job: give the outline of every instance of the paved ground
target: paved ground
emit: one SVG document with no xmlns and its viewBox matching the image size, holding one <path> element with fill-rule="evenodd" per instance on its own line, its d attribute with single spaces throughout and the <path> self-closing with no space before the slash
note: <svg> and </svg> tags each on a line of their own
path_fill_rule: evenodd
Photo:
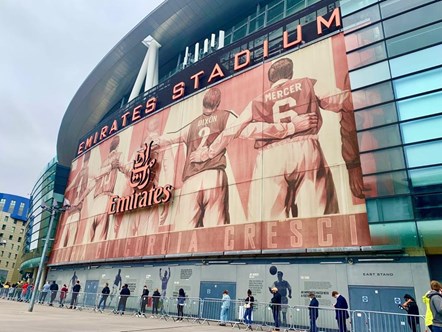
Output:
<svg viewBox="0 0 442 332">
<path fill-rule="evenodd" d="M 62 309 L 45 305 L 35 305 L 33 312 L 28 312 L 28 304 L 0 299 L 0 332 L 25 331 L 64 332 L 65 331 L 88 332 L 96 331 L 117 332 L 169 331 L 190 332 L 204 331 L 211 332 L 232 331 L 232 327 L 221 327 L 212 322 L 211 325 L 194 323 L 186 321 L 181 322 L 177 322 L 155 318 L 137 318 L 131 315 L 119 316 L 109 313 L 101 314 L 86 310 L 80 311 L 76 310 Z"/>
</svg>

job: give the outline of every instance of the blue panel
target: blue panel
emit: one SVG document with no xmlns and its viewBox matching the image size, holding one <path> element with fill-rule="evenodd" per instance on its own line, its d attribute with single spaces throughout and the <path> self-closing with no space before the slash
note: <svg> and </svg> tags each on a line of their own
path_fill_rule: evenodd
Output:
<svg viewBox="0 0 442 332">
<path fill-rule="evenodd" d="M 442 138 L 442 116 L 435 116 L 437 117 L 427 118 L 401 124 L 401 127 L 403 138 L 404 143 L 410 143 L 439 138 Z"/>
<path fill-rule="evenodd" d="M 442 44 L 436 46 L 408 54 L 394 59 L 390 60 L 390 65 L 392 77 L 395 77 L 404 75 L 418 71 L 437 66 L 442 64 Z"/>
<path fill-rule="evenodd" d="M 438 113 L 442 112 L 442 91 L 433 93 L 397 102 L 397 106 L 400 120 L 405 120 L 419 117 Z"/>
<path fill-rule="evenodd" d="M 408 146 L 404 147 L 405 152 L 409 167 L 417 167 L 421 166 L 437 164 L 442 163 L 442 141 L 435 141 L 416 145 Z"/>
<path fill-rule="evenodd" d="M 442 80 L 442 68 L 436 69 L 414 75 L 404 78 L 393 81 L 396 97 L 400 98 L 418 94 L 433 90 L 440 89 Z"/>
</svg>

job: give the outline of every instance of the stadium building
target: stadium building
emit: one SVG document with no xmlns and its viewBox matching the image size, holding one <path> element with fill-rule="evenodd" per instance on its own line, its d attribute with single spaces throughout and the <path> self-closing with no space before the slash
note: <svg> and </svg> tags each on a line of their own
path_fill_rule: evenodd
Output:
<svg viewBox="0 0 442 332">
<path fill-rule="evenodd" d="M 429 0 L 351 0 L 341 1 L 321 0 L 185 0 L 164 2 L 127 34 L 101 61 L 77 91 L 63 118 L 57 144 L 59 164 L 71 168 L 65 196 L 72 208 L 61 217 L 49 263 L 48 278 L 61 284 L 81 280 L 85 291 L 97 293 L 107 281 L 115 294 L 124 282 L 138 295 L 145 284 L 150 289 L 160 288 L 165 296 L 174 296 L 181 287 L 190 297 L 220 298 L 223 289 L 229 289 L 232 298 L 244 298 L 250 288 L 258 301 L 270 300 L 269 287 L 283 277 L 291 298 L 285 298 L 287 304 L 308 304 L 308 291 L 315 291 L 322 307 L 332 305 L 331 291 L 337 289 L 350 300 L 350 308 L 398 312 L 397 304 L 406 292 L 419 298 L 427 291 L 430 278 L 442 279 L 441 259 L 442 207 L 442 112 L 442 2 Z"/>
</svg>

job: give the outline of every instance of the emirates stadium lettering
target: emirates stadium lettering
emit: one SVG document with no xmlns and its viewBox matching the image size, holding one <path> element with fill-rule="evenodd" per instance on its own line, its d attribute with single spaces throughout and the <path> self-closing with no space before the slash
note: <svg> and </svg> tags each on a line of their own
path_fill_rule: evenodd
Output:
<svg viewBox="0 0 442 332">
<path fill-rule="evenodd" d="M 215 60 L 210 56 L 183 70 L 167 83 L 155 87 L 137 103 L 133 106 L 121 109 L 109 120 L 91 133 L 88 134 L 80 140 L 77 151 L 77 157 L 97 144 L 128 126 L 142 119 L 151 115 L 186 96 L 223 79 L 251 67 L 258 61 L 264 61 L 282 53 L 274 49 L 270 50 L 269 41 L 265 39 L 260 48 L 252 50 L 244 49 L 232 55 L 233 64 L 232 68 L 226 68 L 220 61 L 222 56 L 214 54 Z M 284 51 L 300 46 L 307 42 L 314 40 L 324 35 L 335 31 L 342 26 L 341 21 L 339 7 L 325 15 L 316 17 L 316 22 L 303 25 L 299 24 L 294 30 L 284 30 L 282 34 L 282 42 L 279 50 Z M 140 201 L 154 202 L 155 193 L 146 198 L 142 196 L 135 196 L 129 201 L 136 205 Z M 298 20 L 296 16 L 290 20 Z M 306 25 L 310 28 L 306 33 Z M 124 205 L 132 205 L 124 201 Z M 291 21 L 284 21 L 285 25 Z"/>
<path fill-rule="evenodd" d="M 151 150 L 153 142 L 148 145 L 145 143 L 143 149 L 137 153 L 130 176 L 130 185 L 134 191 L 132 195 L 125 196 L 121 197 L 117 195 L 112 195 L 108 205 L 107 212 L 109 214 L 114 214 L 124 212 L 141 208 L 145 208 L 169 202 L 172 196 L 173 190 L 174 189 L 172 185 L 168 184 L 163 187 L 159 186 L 155 186 L 152 182 L 154 175 L 153 169 L 156 164 L 156 159 L 151 158 Z"/>
</svg>

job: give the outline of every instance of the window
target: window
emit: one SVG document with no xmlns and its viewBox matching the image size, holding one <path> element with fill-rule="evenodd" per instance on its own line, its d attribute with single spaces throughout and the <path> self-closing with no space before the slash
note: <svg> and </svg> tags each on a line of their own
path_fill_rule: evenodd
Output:
<svg viewBox="0 0 442 332">
<path fill-rule="evenodd" d="M 17 251 L 20 251 L 20 245 L 17 246 Z"/>
<path fill-rule="evenodd" d="M 394 170 L 404 169 L 405 167 L 403 152 L 401 147 L 394 148 L 388 149 L 372 152 L 366 153 L 361 153 L 360 156 L 362 168 L 364 174 L 369 174 Z"/>
<path fill-rule="evenodd" d="M 14 258 L 17 259 L 17 254 L 16 255 L 15 253 Z"/>
<path fill-rule="evenodd" d="M 19 215 L 21 216 L 23 213 L 25 205 L 25 203 L 21 202 L 23 203 L 20 203 L 18 214 Z"/>
<path fill-rule="evenodd" d="M 435 167 L 418 168 L 420 169 L 409 170 L 409 175 L 411 182 L 414 191 L 425 192 L 432 189 L 436 186 L 442 184 L 442 179 L 441 175 L 442 173 L 442 166 L 433 166 Z"/>
<path fill-rule="evenodd" d="M 433 165 L 442 163 L 442 153 L 435 153 L 435 151 L 442 151 L 442 140 L 437 141 L 429 142 L 404 147 L 405 152 L 409 168 L 410 167 L 416 167 L 429 165 Z"/>
<path fill-rule="evenodd" d="M 383 37 L 382 27 L 380 23 L 371 26 L 350 34 L 345 35 L 345 41 L 347 52 L 364 46 L 373 43 L 382 39 Z"/>
<path fill-rule="evenodd" d="M 7 260 L 6 265 L 7 268 L 9 266 L 9 262 Z"/>
<path fill-rule="evenodd" d="M 1 251 L 1 257 L 5 256 L 4 255 L 4 251 Z"/>
<path fill-rule="evenodd" d="M 397 172 L 384 173 L 376 175 L 364 176 L 364 186 L 369 190 L 364 191 L 366 198 L 372 198 L 380 196 L 388 196 L 401 194 L 405 194 L 409 193 L 408 181 L 407 180 L 407 175 L 405 171 L 395 171 Z"/>
<path fill-rule="evenodd" d="M 357 130 L 366 129 L 386 124 L 393 123 L 397 122 L 397 115 L 396 110 L 395 103 L 389 103 L 387 104 L 381 105 L 366 109 L 358 111 L 354 113 Z"/>
<path fill-rule="evenodd" d="M 11 247 L 11 249 L 14 249 L 14 244 L 12 242 Z"/>
<path fill-rule="evenodd" d="M 367 200 L 367 212 L 370 223 L 371 222 L 394 221 L 409 220 L 413 219 L 413 210 L 411 200 L 409 196 L 400 196 L 396 197 L 376 199 L 371 199 Z"/>
<path fill-rule="evenodd" d="M 368 8 L 349 16 L 345 17 L 342 21 L 343 21 L 344 31 L 348 32 L 370 25 L 375 22 L 380 20 L 380 15 L 378 6 L 373 6 Z"/>
<path fill-rule="evenodd" d="M 343 16 L 347 15 L 360 9 L 368 6 L 378 1 L 379 0 L 342 0 L 340 1 L 341 7 L 341 11 Z"/>
<path fill-rule="evenodd" d="M 2 230 L 5 230 L 6 229 L 6 225 L 2 225 Z"/>
<path fill-rule="evenodd" d="M 9 217 L 7 216 L 6 217 L 5 215 L 4 220 L 6 223 L 9 219 Z"/>
<path fill-rule="evenodd" d="M 390 60 L 391 75 L 394 77 L 400 76 L 415 72 L 429 68 L 437 66 L 442 64 L 442 45 L 436 45 L 438 46 L 431 47 Z"/>
<path fill-rule="evenodd" d="M 398 126 L 397 124 L 393 125 L 362 131 L 357 134 L 358 138 L 359 147 L 361 152 L 383 148 L 402 144 Z"/>
<path fill-rule="evenodd" d="M 12 228 L 12 233 L 15 233 L 16 227 L 14 225 Z"/>
<path fill-rule="evenodd" d="M 391 0 L 393 1 L 386 1 L 381 3 L 380 6 L 382 17 L 385 18 L 395 15 L 413 8 L 432 1 L 433 0 L 423 0 L 401 1 L 397 1 Z"/>
<path fill-rule="evenodd" d="M 355 109 L 359 109 L 393 100 L 393 92 L 391 82 L 385 82 L 383 83 L 366 88 L 356 91 L 352 92 L 353 98 L 353 104 Z"/>
<path fill-rule="evenodd" d="M 11 253 L 8 253 L 8 258 L 11 258 Z"/>
<path fill-rule="evenodd" d="M 389 79 L 390 75 L 388 61 L 384 61 L 379 63 L 378 63 L 349 73 L 350 77 L 351 85 L 353 89 L 358 89 L 358 88 L 374 84 L 375 83 Z"/>
<path fill-rule="evenodd" d="M 395 91 L 398 98 L 400 98 L 418 94 L 433 90 L 440 89 L 441 86 L 440 83 L 442 80 L 442 68 L 439 68 L 431 70 L 425 72 L 413 75 L 393 81 Z"/>
<path fill-rule="evenodd" d="M 416 217 L 422 219 L 438 219 L 442 214 L 442 193 L 435 193 L 433 194 L 429 194 L 419 195 L 415 196 Z"/>
<path fill-rule="evenodd" d="M 9 213 L 13 213 L 15 208 L 16 202 L 15 200 L 11 200 L 8 211 Z"/>
<path fill-rule="evenodd" d="M 9 240 L 12 240 L 13 239 L 13 235 L 9 235 Z"/>
<path fill-rule="evenodd" d="M 393 57 L 400 54 L 409 52 L 413 50 L 423 48 L 430 45 L 435 44 L 442 42 L 442 23 L 438 23 L 433 25 L 414 30 L 410 32 L 387 40 L 386 43 L 388 52 L 390 57 Z"/>
<path fill-rule="evenodd" d="M 22 238 L 23 237 L 18 237 L 18 240 L 16 241 L 21 242 Z"/>
<path fill-rule="evenodd" d="M 15 268 L 15 263 L 13 263 L 12 266 L 12 268 Z"/>
<path fill-rule="evenodd" d="M 442 116 L 432 117 L 413 121 L 401 124 L 401 127 L 403 138 L 404 143 L 410 143 L 434 139 L 442 137 Z"/>
<path fill-rule="evenodd" d="M 424 95 L 413 98 L 411 98 L 397 102 L 398 112 L 399 118 L 402 120 L 406 120 L 428 115 L 435 114 L 442 112 L 442 91 Z"/>
<path fill-rule="evenodd" d="M 404 32 L 415 29 L 439 20 L 441 18 L 440 14 L 442 11 L 442 2 L 437 2 L 430 5 L 423 7 L 417 9 L 387 20 L 383 22 L 385 36 L 388 37 Z"/>
<path fill-rule="evenodd" d="M 352 70 L 362 66 L 368 65 L 374 62 L 377 62 L 386 58 L 386 53 L 385 46 L 384 42 L 380 42 L 380 43 L 373 45 L 367 47 L 353 52 L 348 54 L 347 57 L 349 69 Z"/>
</svg>

